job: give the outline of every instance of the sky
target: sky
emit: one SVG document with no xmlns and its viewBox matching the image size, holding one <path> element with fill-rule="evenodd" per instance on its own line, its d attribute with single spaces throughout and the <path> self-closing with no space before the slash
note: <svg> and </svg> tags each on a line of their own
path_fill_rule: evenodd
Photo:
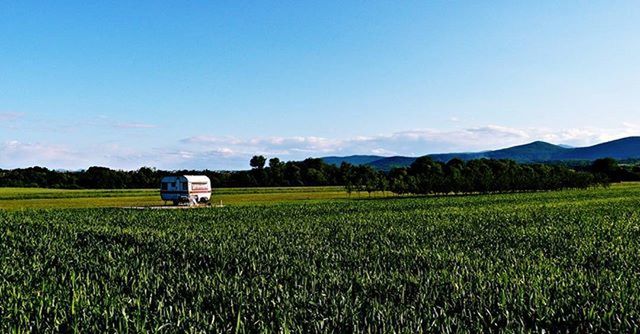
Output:
<svg viewBox="0 0 640 334">
<path fill-rule="evenodd" d="M 364 154 L 417 156 L 432 153 L 488 150 L 541 140 L 557 144 L 585 146 L 640 133 L 640 1 L 628 1 L 271 1 L 0 1 L 0 169 L 39 165 L 55 169 L 83 169 L 95 165 L 121 169 L 149 166 L 165 169 L 247 169 L 250 156 L 257 154 L 289 160 L 338 155 Z"/>
</svg>

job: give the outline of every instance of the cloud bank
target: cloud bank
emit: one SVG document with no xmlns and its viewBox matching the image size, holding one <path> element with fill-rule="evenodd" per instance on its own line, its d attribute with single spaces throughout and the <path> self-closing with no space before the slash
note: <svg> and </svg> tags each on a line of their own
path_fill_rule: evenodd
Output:
<svg viewBox="0 0 640 334">
<path fill-rule="evenodd" d="M 516 128 L 494 125 L 449 130 L 421 129 L 369 136 L 358 136 L 347 138 L 327 138 L 314 136 L 264 137 L 245 138 L 226 136 L 215 136 L 204 134 L 181 139 L 173 144 L 159 148 L 145 149 L 111 144 L 99 145 L 83 150 L 59 145 L 10 141 L 0 144 L 0 168 L 11 168 L 38 165 L 53 168 L 79 169 L 94 165 L 101 165 L 114 168 L 135 169 L 145 165 L 166 169 L 246 169 L 251 155 L 259 154 L 289 160 L 335 155 L 369 154 L 389 156 L 398 155 L 418 156 L 432 153 L 465 152 L 488 150 L 523 144 L 538 140 L 573 146 L 586 146 L 624 137 L 640 134 L 640 124 L 624 123 L 618 128 L 612 129 L 584 128 L 563 129 L 539 128 Z"/>
<path fill-rule="evenodd" d="M 466 152 L 497 149 L 539 140 L 573 146 L 586 146 L 623 137 L 640 134 L 640 125 L 625 123 L 620 129 L 609 129 L 582 128 L 559 130 L 540 128 L 519 129 L 495 125 L 451 130 L 421 129 L 371 136 L 360 136 L 343 139 L 337 139 L 318 137 L 262 137 L 245 139 L 234 137 L 224 137 L 201 135 L 182 139 L 181 144 L 199 147 L 213 147 L 224 150 L 230 154 L 255 154 L 303 156 L 307 154 L 315 156 L 335 154 L 422 155 L 435 153 Z"/>
</svg>

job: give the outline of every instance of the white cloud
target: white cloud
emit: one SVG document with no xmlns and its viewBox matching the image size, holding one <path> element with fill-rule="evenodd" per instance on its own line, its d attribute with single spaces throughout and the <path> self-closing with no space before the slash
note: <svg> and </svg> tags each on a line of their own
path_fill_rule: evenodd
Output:
<svg viewBox="0 0 640 334">
<path fill-rule="evenodd" d="M 224 137 L 203 135 L 201 136 L 195 136 L 191 137 L 181 140 L 181 142 L 188 144 L 219 144 L 223 143 L 228 144 L 226 143 L 234 145 L 242 142 L 243 141 L 235 137 L 226 136 Z"/>
<path fill-rule="evenodd" d="M 636 136 L 640 135 L 640 126 L 632 123 L 624 122 L 620 128 L 607 129 L 603 129 L 591 127 L 556 130 L 546 128 L 544 129 L 532 129 L 530 134 L 539 140 L 549 141 L 553 143 L 562 144 L 566 144 L 572 146 L 586 146 L 631 136 Z"/>
<path fill-rule="evenodd" d="M 230 154 L 272 154 L 277 153 L 284 154 L 288 154 L 292 151 L 299 152 L 314 152 L 318 153 L 335 151 L 339 147 L 342 141 L 340 140 L 317 137 L 312 136 L 308 137 L 294 136 L 296 137 L 262 137 L 243 139 L 235 137 L 213 136 L 202 135 L 182 139 L 181 143 L 189 145 L 195 145 L 201 147 L 214 147 L 217 145 L 222 147 Z"/>
<path fill-rule="evenodd" d="M 216 149 L 225 148 L 229 150 L 227 157 L 242 157 L 246 159 L 255 154 L 263 154 L 269 156 L 277 156 L 286 160 L 329 155 L 371 154 L 388 156 L 397 155 L 416 156 L 433 153 L 480 151 L 503 148 L 539 140 L 574 146 L 586 146 L 623 137 L 640 134 L 640 127 L 626 122 L 622 127 L 614 129 L 578 128 L 560 130 L 541 128 L 515 128 L 495 125 L 449 130 L 425 129 L 412 130 L 373 136 L 359 136 L 343 139 L 337 139 L 318 137 L 261 137 L 244 139 L 236 137 L 223 137 L 202 135 L 184 139 L 180 142 L 191 147 L 193 157 L 203 158 L 207 153 L 198 153 L 206 147 L 207 152 Z"/>
<path fill-rule="evenodd" d="M 498 136 L 502 138 L 530 138 L 529 134 L 524 130 L 506 127 L 495 125 L 486 125 L 488 126 L 467 129 L 466 132 L 474 134 L 492 136 Z"/>
<path fill-rule="evenodd" d="M 371 154 L 389 156 L 398 155 L 417 156 L 434 153 L 481 151 L 508 147 L 539 140 L 579 147 L 640 134 L 640 125 L 625 122 L 620 127 L 608 129 L 588 128 L 555 129 L 549 128 L 514 128 L 496 125 L 447 130 L 421 129 L 369 136 L 356 136 L 348 138 L 329 138 L 310 136 L 239 138 L 241 137 L 200 135 L 183 139 L 173 144 L 169 143 L 164 147 L 147 149 L 123 144 L 104 144 L 71 148 L 55 144 L 25 143 L 13 140 L 0 144 L 0 167 L 11 168 L 38 165 L 54 168 L 78 169 L 96 165 L 127 169 L 136 169 L 142 166 L 149 166 L 167 169 L 246 169 L 251 156 L 257 154 L 289 160 L 294 160 L 331 155 Z"/>
<path fill-rule="evenodd" d="M 24 143 L 16 140 L 12 140 L 0 144 L 0 167 L 7 168 L 34 166 L 41 166 L 57 168 L 70 164 L 81 163 L 82 159 L 77 153 L 63 146 L 40 143 Z"/>
<path fill-rule="evenodd" d="M 374 148 L 376 149 L 372 149 L 371 152 L 373 155 L 388 156 L 398 155 L 398 153 L 393 151 L 388 150 L 383 148 Z"/>
</svg>

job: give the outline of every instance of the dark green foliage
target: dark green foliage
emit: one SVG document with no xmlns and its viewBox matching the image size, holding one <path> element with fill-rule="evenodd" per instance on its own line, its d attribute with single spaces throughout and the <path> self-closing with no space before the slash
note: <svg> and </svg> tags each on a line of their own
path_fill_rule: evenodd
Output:
<svg viewBox="0 0 640 334">
<path fill-rule="evenodd" d="M 320 159 L 310 159 L 283 163 L 277 158 L 272 158 L 266 167 L 266 158 L 259 156 L 253 157 L 250 164 L 253 168 L 247 171 L 178 170 L 174 171 L 165 171 L 144 167 L 136 171 L 113 170 L 105 167 L 91 167 L 85 171 L 53 171 L 42 167 L 8 170 L 0 170 L 0 187 L 31 187 L 77 189 L 124 189 L 157 188 L 162 177 L 169 175 L 206 175 L 211 179 L 213 187 L 255 187 L 278 186 L 315 186 L 344 185 L 341 181 L 342 177 L 338 167 L 326 164 Z"/>
<path fill-rule="evenodd" d="M 266 163 L 266 158 L 263 156 L 253 156 L 250 161 L 250 165 L 252 168 L 259 169 L 263 169 Z"/>
<path fill-rule="evenodd" d="M 0 170 L 0 187 L 32 187 L 78 189 L 124 189 L 157 188 L 160 180 L 163 176 L 181 174 L 194 175 L 206 175 L 211 179 L 213 187 L 320 186 L 345 185 L 356 191 L 395 189 L 397 193 L 431 193 L 560 189 L 583 186 L 572 182 L 589 183 L 589 174 L 569 174 L 570 169 L 596 173 L 596 183 L 640 180 L 640 174 L 632 164 L 617 165 L 604 170 L 594 165 L 582 163 L 573 167 L 563 164 L 552 164 L 545 167 L 541 165 L 524 165 L 505 160 L 477 160 L 465 161 L 455 158 L 444 164 L 428 157 L 416 158 L 406 178 L 395 180 L 391 177 L 380 179 L 386 175 L 398 175 L 397 171 L 384 172 L 367 165 L 356 165 L 346 164 L 339 167 L 326 163 L 321 159 L 310 158 L 302 161 L 281 162 L 278 158 L 271 158 L 267 167 L 265 157 L 255 156 L 250 163 L 253 169 L 246 171 L 227 171 L 191 170 L 165 171 L 144 167 L 136 171 L 114 170 L 102 167 L 92 167 L 85 171 L 72 172 L 54 171 L 39 167 L 9 170 Z M 550 172 L 554 178 L 562 178 L 570 184 L 553 185 L 553 182 L 541 183 L 541 177 L 548 177 Z M 419 172 L 421 166 L 425 167 L 424 172 Z"/>
<path fill-rule="evenodd" d="M 619 165 L 617 161 L 611 158 L 607 158 L 603 159 L 599 159 L 594 161 L 589 170 L 598 178 L 607 180 L 611 182 L 632 181 L 640 181 L 640 174 L 636 166 L 629 168 L 629 166 L 624 167 Z"/>
<path fill-rule="evenodd" d="M 544 165 L 540 164 L 528 165 L 519 164 L 510 160 L 489 160 L 485 159 L 465 161 L 458 159 L 452 159 L 446 164 L 436 161 L 429 157 L 422 157 L 415 160 L 409 168 L 396 168 L 387 173 L 378 172 L 366 165 L 352 166 L 345 163 L 341 166 L 341 172 L 346 175 L 345 186 L 348 192 L 354 191 L 385 191 L 389 190 L 397 194 L 443 194 L 478 193 L 575 189 L 582 189 L 601 185 L 607 187 L 609 179 L 605 177 L 597 177 L 588 172 L 579 172 L 560 165 Z"/>
</svg>

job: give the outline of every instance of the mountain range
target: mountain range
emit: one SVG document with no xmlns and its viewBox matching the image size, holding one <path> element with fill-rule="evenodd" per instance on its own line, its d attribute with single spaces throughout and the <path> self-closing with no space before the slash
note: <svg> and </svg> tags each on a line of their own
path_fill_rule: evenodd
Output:
<svg viewBox="0 0 640 334">
<path fill-rule="evenodd" d="M 468 160 L 485 158 L 490 159 L 510 159 L 522 163 L 558 161 L 589 161 L 609 157 L 620 160 L 631 159 L 640 159 L 640 137 L 628 137 L 587 147 L 571 147 L 563 145 L 556 145 L 541 141 L 536 141 L 528 144 L 490 151 L 435 154 L 426 155 L 437 161 L 446 162 L 454 158 L 459 158 L 463 160 Z M 389 157 L 370 155 L 354 155 L 342 157 L 334 156 L 321 158 L 328 164 L 339 165 L 344 162 L 356 165 L 368 165 L 380 170 L 389 170 L 395 167 L 406 167 L 415 161 L 416 157 L 395 156 Z"/>
</svg>

